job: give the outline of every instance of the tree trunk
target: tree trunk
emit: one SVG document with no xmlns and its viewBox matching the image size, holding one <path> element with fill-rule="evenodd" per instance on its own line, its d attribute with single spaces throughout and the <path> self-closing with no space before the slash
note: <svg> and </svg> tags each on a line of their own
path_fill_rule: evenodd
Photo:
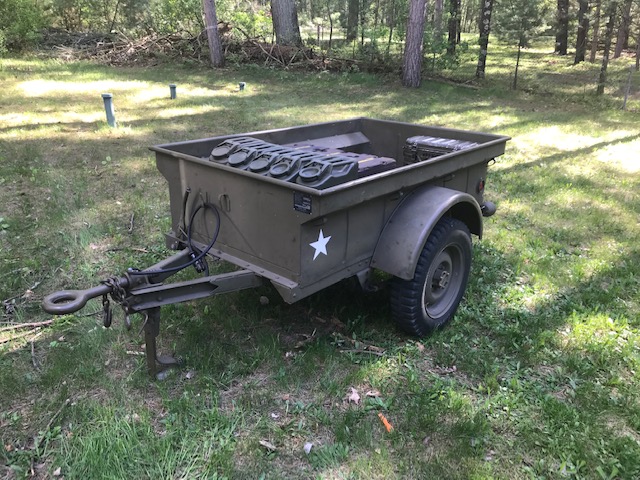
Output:
<svg viewBox="0 0 640 480">
<path fill-rule="evenodd" d="M 479 40 L 480 50 L 476 73 L 476 78 L 485 78 L 485 70 L 490 29 L 493 0 L 483 0 L 482 13 L 479 26 L 480 30 Z"/>
<path fill-rule="evenodd" d="M 329 36 L 329 40 L 327 50 L 328 54 L 330 52 L 332 48 L 333 26 L 333 19 L 331 15 L 331 3 L 329 0 L 327 3 L 327 13 L 329 21 L 330 27 Z"/>
<path fill-rule="evenodd" d="M 567 55 L 568 42 L 569 4 L 569 0 L 557 0 L 557 6 L 556 21 L 557 19 L 556 35 L 555 52 L 559 55 Z"/>
<path fill-rule="evenodd" d="M 593 32 L 592 39 L 590 57 L 590 63 L 594 63 L 596 56 L 598 48 L 599 38 L 600 20 L 601 10 L 601 0 L 597 0 L 596 5 L 596 12 L 594 18 Z"/>
<path fill-rule="evenodd" d="M 359 8 L 360 18 L 359 17 L 360 24 L 359 29 L 360 27 L 360 41 L 361 47 L 364 47 L 365 30 L 366 20 L 366 13 L 368 9 L 368 5 L 367 0 L 362 0 Z"/>
<path fill-rule="evenodd" d="M 578 25 L 578 29 L 576 43 L 576 49 L 574 65 L 579 63 L 585 60 L 586 46 L 586 42 L 589 24 L 589 19 L 588 14 L 589 4 L 588 0 L 579 0 Z"/>
<path fill-rule="evenodd" d="M 281 45 L 302 46 L 302 41 L 300 33 L 296 7 L 294 0 L 271 0 L 271 8 L 272 20 L 276 37 L 276 44 Z"/>
<path fill-rule="evenodd" d="M 640 71 L 640 31 L 639 29 L 638 34 L 636 40 L 636 60 L 635 65 L 636 71 Z"/>
<path fill-rule="evenodd" d="M 461 42 L 462 24 L 461 0 L 457 0 L 458 4 L 458 12 L 456 20 L 456 43 L 458 46 Z"/>
<path fill-rule="evenodd" d="M 612 1 L 607 10 L 608 22 L 605 31 L 605 43 L 601 68 L 597 88 L 597 94 L 601 96 L 604 92 L 606 81 L 606 73 L 609 60 L 610 51 L 612 40 L 617 6 L 617 2 Z"/>
<path fill-rule="evenodd" d="M 405 49 L 404 53 L 403 70 L 403 77 L 402 82 L 405 87 L 419 87 L 421 82 L 421 72 L 423 56 L 423 41 L 426 7 L 426 0 L 410 0 Z"/>
<path fill-rule="evenodd" d="M 513 82 L 512 87 L 513 91 L 517 89 L 517 83 L 518 75 L 519 65 L 521 54 L 521 49 L 522 47 L 520 42 L 518 45 L 517 56 L 516 65 L 515 69 Z"/>
<path fill-rule="evenodd" d="M 433 27 L 434 33 L 435 40 L 439 40 L 443 30 L 443 18 L 444 0 L 435 0 L 434 5 L 434 23 Z"/>
<path fill-rule="evenodd" d="M 357 38 L 358 34 L 358 29 L 359 9 L 360 5 L 359 0 L 348 0 L 347 7 L 347 22 L 346 41 L 353 41 Z"/>
<path fill-rule="evenodd" d="M 395 24 L 396 6 L 395 0 L 391 0 L 391 7 L 389 19 L 389 32 L 387 45 L 386 52 L 386 56 L 390 56 L 390 49 L 393 37 L 394 28 Z"/>
<path fill-rule="evenodd" d="M 216 12 L 215 1 L 213 0 L 203 0 L 203 7 L 205 15 L 205 25 L 207 33 L 207 37 L 209 46 L 210 57 L 212 66 L 217 68 L 224 66 L 224 57 L 219 34 L 217 26 L 218 24 Z"/>
<path fill-rule="evenodd" d="M 631 22 L 631 8 L 633 0 L 626 0 L 623 6 L 620 26 L 619 26 L 615 49 L 613 58 L 619 58 L 621 55 L 623 50 L 628 47 L 628 41 Z"/>
<path fill-rule="evenodd" d="M 448 22 L 448 31 L 447 54 L 452 56 L 455 55 L 457 41 L 458 39 L 458 31 L 460 8 L 461 0 L 449 0 L 449 10 L 450 16 Z"/>
<path fill-rule="evenodd" d="M 373 33 L 374 31 L 373 38 L 374 42 L 378 41 L 377 40 L 377 34 L 379 18 L 380 2 L 380 0 L 376 0 L 376 4 L 374 12 Z"/>
<path fill-rule="evenodd" d="M 120 0 L 117 0 L 114 11 L 113 17 L 108 31 L 111 33 L 114 29 L 120 3 Z"/>
<path fill-rule="evenodd" d="M 473 26 L 477 24 L 477 14 L 475 6 L 477 2 L 475 0 L 471 1 L 467 1 L 465 2 L 461 17 L 461 31 L 468 33 L 474 32 Z"/>
</svg>

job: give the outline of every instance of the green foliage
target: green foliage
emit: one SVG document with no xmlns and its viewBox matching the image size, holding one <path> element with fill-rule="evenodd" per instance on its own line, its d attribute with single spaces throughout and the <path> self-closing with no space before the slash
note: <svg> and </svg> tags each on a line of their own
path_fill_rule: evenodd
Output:
<svg viewBox="0 0 640 480">
<path fill-rule="evenodd" d="M 125 2 L 117 0 L 52 0 L 50 10 L 50 21 L 52 26 L 59 27 L 71 32 L 81 32 L 85 31 L 96 32 L 107 32 L 111 30 L 119 30 L 134 31 L 140 27 L 142 20 L 149 8 L 149 0 L 132 0 Z"/>
<path fill-rule="evenodd" d="M 244 39 L 244 33 L 251 38 L 261 38 L 266 40 L 270 40 L 273 29 L 270 15 L 270 11 L 268 7 L 255 8 L 257 9 L 245 10 L 235 9 L 227 12 L 223 11 L 218 15 L 221 20 L 229 21 L 233 26 L 242 29 L 243 34 L 241 39 Z"/>
<path fill-rule="evenodd" d="M 98 2 L 95 0 L 52 0 L 52 11 L 55 17 L 55 23 L 68 31 L 106 31 L 110 22 L 113 17 L 113 13 L 109 14 L 113 10 L 114 4 L 111 0 L 103 2 Z"/>
<path fill-rule="evenodd" d="M 321 469 L 337 465 L 344 461 L 348 457 L 349 451 L 349 446 L 341 443 L 335 443 L 337 444 L 325 445 L 312 449 L 309 457 L 310 461 L 314 467 Z"/>
<path fill-rule="evenodd" d="M 0 29 L 0 56 L 1 56 L 7 52 L 6 41 L 4 30 Z"/>
<path fill-rule="evenodd" d="M 202 0 L 151 0 L 149 8 L 149 12 L 145 20 L 149 28 L 161 34 L 168 34 L 180 32 L 187 32 L 193 36 L 197 36 L 204 28 L 202 8 Z"/>
<path fill-rule="evenodd" d="M 528 47 L 533 38 L 539 34 L 546 28 L 545 21 L 548 10 L 548 2 L 545 0 L 499 0 L 494 7 L 492 20 L 493 28 L 498 37 L 512 44 L 522 47 Z"/>
<path fill-rule="evenodd" d="M 44 13 L 34 0 L 3 0 L 0 4 L 0 54 L 5 50 L 22 50 L 31 47 L 36 44 L 40 37 L 40 30 L 45 26 L 45 20 Z"/>
</svg>

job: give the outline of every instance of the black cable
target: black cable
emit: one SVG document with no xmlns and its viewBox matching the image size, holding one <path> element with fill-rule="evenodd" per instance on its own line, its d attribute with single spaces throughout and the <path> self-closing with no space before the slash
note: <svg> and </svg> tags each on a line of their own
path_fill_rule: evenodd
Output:
<svg viewBox="0 0 640 480">
<path fill-rule="evenodd" d="M 191 253 L 196 255 L 188 262 L 179 266 L 163 268 L 156 270 L 148 270 L 142 271 L 140 270 L 128 269 L 128 274 L 133 275 L 155 275 L 180 271 L 181 270 L 194 264 L 202 259 L 209 251 L 213 246 L 218 236 L 220 229 L 220 215 L 218 209 L 211 203 L 204 202 L 197 207 L 196 207 L 191 214 L 187 231 L 187 244 Z M 192 230 L 195 217 L 198 212 L 205 207 L 213 211 L 216 217 L 216 230 L 212 237 L 212 239 L 205 249 L 196 254 L 199 250 L 192 245 Z"/>
<path fill-rule="evenodd" d="M 186 228 L 185 221 L 186 223 L 186 216 L 188 199 L 191 192 L 191 188 L 189 187 L 188 186 L 183 197 L 182 214 L 179 223 L 178 228 L 180 229 L 181 233 L 186 234 L 185 230 Z"/>
</svg>

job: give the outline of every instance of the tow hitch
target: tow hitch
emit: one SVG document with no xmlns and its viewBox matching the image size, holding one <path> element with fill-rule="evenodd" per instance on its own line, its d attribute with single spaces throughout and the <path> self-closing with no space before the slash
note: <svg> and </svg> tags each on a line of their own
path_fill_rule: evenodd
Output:
<svg viewBox="0 0 640 480">
<path fill-rule="evenodd" d="M 147 367 L 150 374 L 158 378 L 167 367 L 179 366 L 180 362 L 172 357 L 158 354 L 156 340 L 160 331 L 160 306 L 190 301 L 215 295 L 257 287 L 262 284 L 262 278 L 250 270 L 240 270 L 229 273 L 206 276 L 196 279 L 164 284 L 165 280 L 178 271 L 174 267 L 183 265 L 189 260 L 191 252 L 186 249 L 143 271 L 130 271 L 119 277 L 110 277 L 94 287 L 84 290 L 63 290 L 48 295 L 43 302 L 43 308 L 47 313 L 58 315 L 74 313 L 83 308 L 90 299 L 102 297 L 103 315 L 103 323 L 106 328 L 111 326 L 113 317 L 111 300 L 124 309 L 126 328 L 132 327 L 129 316 L 138 313 L 142 315 Z"/>
</svg>

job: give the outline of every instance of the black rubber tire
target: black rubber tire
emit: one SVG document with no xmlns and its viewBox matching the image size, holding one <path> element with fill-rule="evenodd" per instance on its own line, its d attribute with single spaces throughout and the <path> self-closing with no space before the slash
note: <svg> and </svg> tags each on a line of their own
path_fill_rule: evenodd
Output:
<svg viewBox="0 0 640 480">
<path fill-rule="evenodd" d="M 428 238 L 419 258 L 413 279 L 409 280 L 394 278 L 391 284 L 391 308 L 392 316 L 400 328 L 409 333 L 420 337 L 445 324 L 452 318 L 461 300 L 467 285 L 472 259 L 472 247 L 469 229 L 464 223 L 456 219 L 445 217 L 439 220 Z"/>
</svg>

